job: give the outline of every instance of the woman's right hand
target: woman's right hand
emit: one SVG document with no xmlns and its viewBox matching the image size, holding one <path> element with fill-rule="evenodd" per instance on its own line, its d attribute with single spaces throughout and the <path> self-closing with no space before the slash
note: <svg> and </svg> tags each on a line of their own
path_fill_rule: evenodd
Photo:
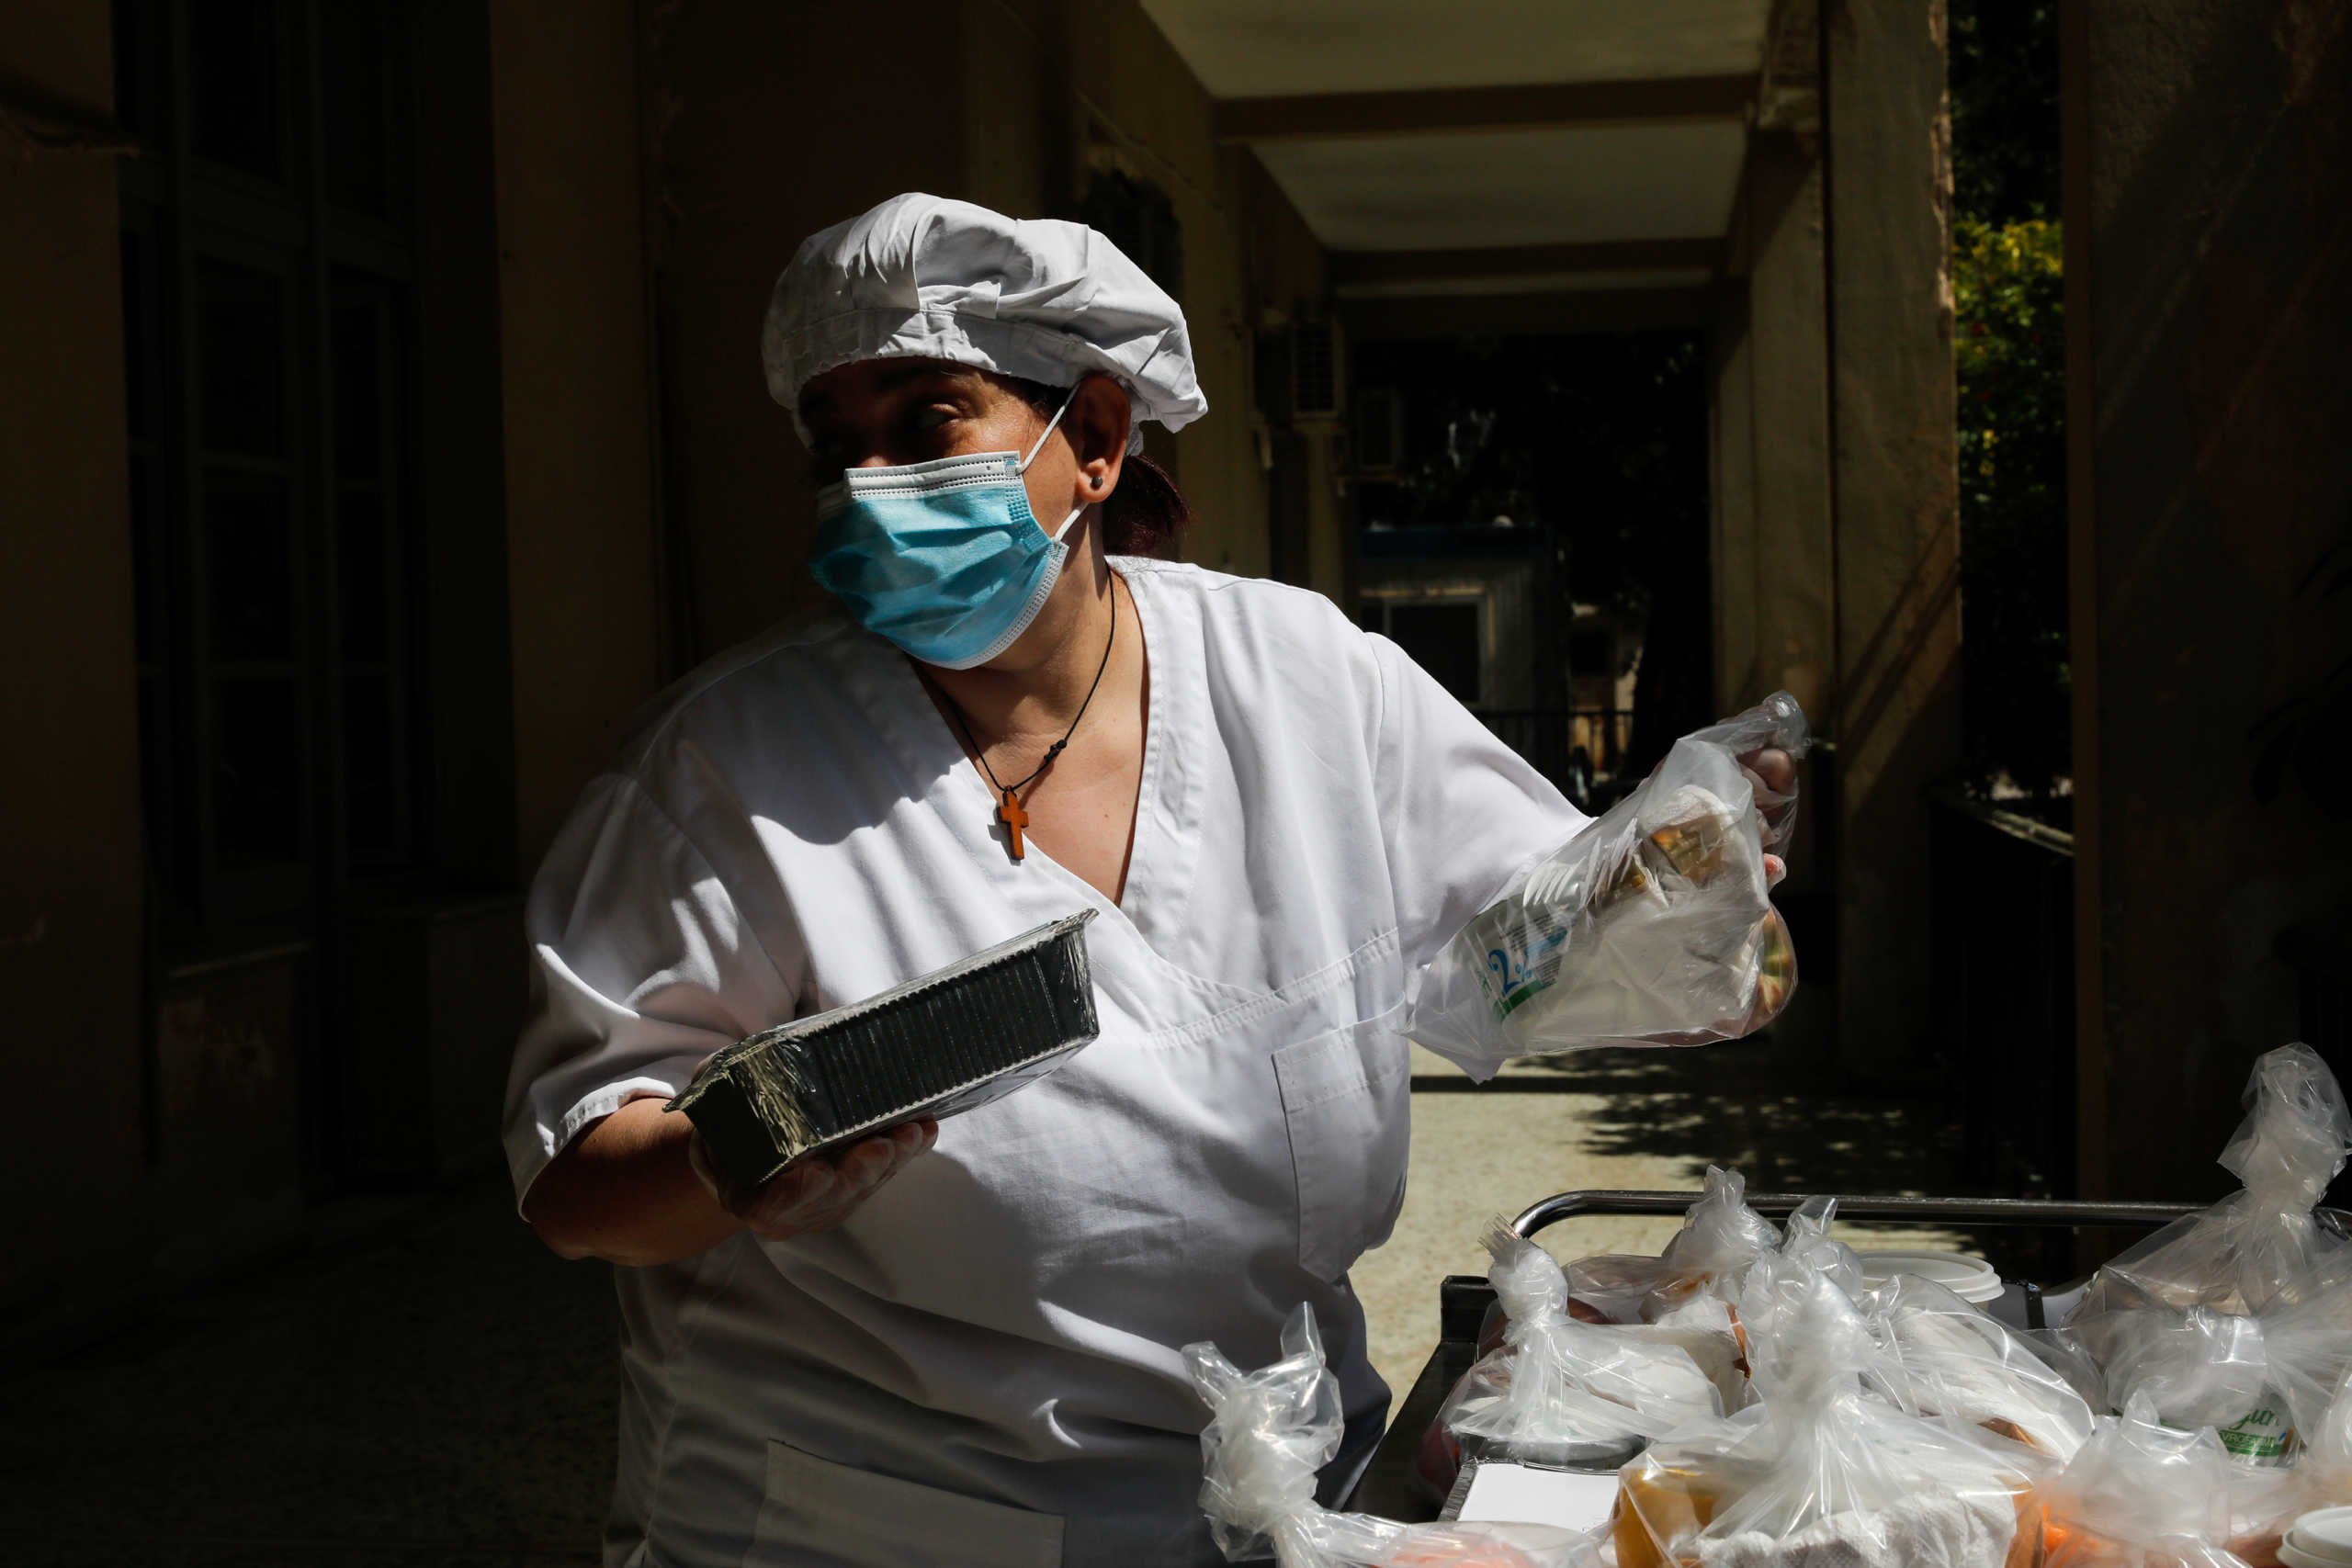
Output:
<svg viewBox="0 0 2352 1568">
<path fill-rule="evenodd" d="M 718 1171 L 698 1132 L 695 1134 L 688 1154 L 695 1172 L 719 1204 L 758 1235 L 775 1241 L 822 1233 L 837 1226 L 907 1164 L 935 1145 L 939 1124 L 926 1118 L 862 1140 L 834 1154 L 807 1156 L 755 1189 L 742 1190 Z"/>
</svg>

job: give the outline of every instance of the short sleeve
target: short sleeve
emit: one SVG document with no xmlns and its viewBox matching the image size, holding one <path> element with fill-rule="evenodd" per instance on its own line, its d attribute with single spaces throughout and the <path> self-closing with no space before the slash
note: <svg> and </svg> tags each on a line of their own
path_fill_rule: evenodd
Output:
<svg viewBox="0 0 2352 1568">
<path fill-rule="evenodd" d="M 503 1136 L 518 1202 L 544 1167 L 585 1126 L 639 1098 L 674 1096 L 712 1052 L 793 1015 L 795 988 L 776 959 L 759 943 L 717 871 L 638 782 L 612 774 L 593 783 L 551 847 L 533 885 L 526 912 L 533 1003 L 510 1068 Z"/>
<path fill-rule="evenodd" d="M 1414 993 L 1429 963 L 1474 915 L 1496 900 L 1532 863 L 1559 846 L 1588 820 L 1564 795 L 1388 639 L 1369 635 L 1380 686 L 1374 743 L 1376 789 L 1398 913 L 1400 943 Z"/>
</svg>

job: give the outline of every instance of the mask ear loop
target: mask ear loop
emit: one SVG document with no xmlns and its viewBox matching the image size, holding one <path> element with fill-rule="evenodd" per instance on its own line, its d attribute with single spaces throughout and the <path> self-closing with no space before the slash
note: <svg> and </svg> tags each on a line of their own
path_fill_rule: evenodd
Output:
<svg viewBox="0 0 2352 1568">
<path fill-rule="evenodd" d="M 1016 471 L 1023 475 L 1074 400 L 1078 386 L 1073 386 L 1062 403 L 1029 451 L 1021 460 Z M 1059 543 L 1085 510 L 1087 505 L 1083 503 L 1074 508 L 1050 536 L 1053 542 Z"/>
<path fill-rule="evenodd" d="M 1024 473 L 1073 402 L 1078 388 L 1074 386 L 1028 453 L 1023 457 L 1015 472 Z"/>
</svg>

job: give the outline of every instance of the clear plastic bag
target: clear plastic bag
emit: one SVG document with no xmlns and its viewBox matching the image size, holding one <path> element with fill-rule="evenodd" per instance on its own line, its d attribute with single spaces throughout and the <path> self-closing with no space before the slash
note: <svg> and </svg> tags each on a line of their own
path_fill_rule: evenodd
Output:
<svg viewBox="0 0 2352 1568">
<path fill-rule="evenodd" d="M 1779 692 L 1756 707 L 1677 741 L 1648 779 L 1533 868 L 1511 893 L 1474 918 L 1431 964 L 1407 1027 L 1413 1038 L 1485 1078 L 1512 1057 L 1614 1044 L 1684 1044 L 1742 1037 L 1777 1015 L 1795 984 L 1795 956 L 1785 928 L 1770 902 L 1763 857 L 1792 830 L 1796 795 L 1757 790 L 1736 759 L 1770 745 L 1803 757 L 1809 741 L 1804 714 L 1792 696 Z"/>
<path fill-rule="evenodd" d="M 2143 1398 L 2156 1419 L 2177 1427 L 2216 1427 L 2224 1448 L 2242 1460 L 2276 1465 L 2292 1458 L 2292 1395 L 2313 1408 L 2335 1381 L 2335 1337 L 2352 1325 L 2352 1255 L 2318 1224 L 2312 1210 L 2352 1150 L 2352 1114 L 2332 1073 L 2311 1048 L 2297 1043 L 2267 1053 L 2256 1065 L 2245 1097 L 2249 1112 L 2220 1159 L 2245 1185 L 2242 1190 L 2131 1248 L 2098 1271 L 2065 1326 L 2103 1371 L 2109 1407 L 2120 1410 Z"/>
<path fill-rule="evenodd" d="M 1714 1335 L 1698 1325 L 1620 1326 L 1579 1322 L 1567 1312 L 1567 1288 L 1561 1269 L 1551 1257 L 1497 1218 L 1482 1238 L 1493 1260 L 1488 1276 L 1506 1315 L 1505 1345 L 1476 1361 L 1450 1392 L 1422 1445 L 1418 1467 L 1422 1483 L 1435 1496 L 1446 1496 L 1464 1461 L 1497 1461 L 1589 1472 L 1614 1470 L 1652 1438 L 1719 1417 L 1725 1409 L 1721 1374 L 1728 1374 L 1736 1350 L 1728 1313 L 1716 1302 Z M 1723 1369 L 1713 1376 L 1691 1350 L 1710 1347 Z"/>
<path fill-rule="evenodd" d="M 1706 1170 L 1702 1196 L 1686 1213 L 1685 1224 L 1657 1257 L 1595 1255 L 1566 1266 L 1566 1273 L 1570 1298 L 1611 1323 L 1655 1321 L 1701 1295 L 1732 1300 L 1747 1268 L 1774 1252 L 1781 1244 L 1781 1231 L 1745 1204 L 1746 1179 L 1736 1170 L 1710 1166 Z"/>
<path fill-rule="evenodd" d="M 2318 1263 L 2341 1245 L 2321 1228 L 2312 1212 L 2352 1151 L 2352 1113 L 2334 1076 L 2315 1051 L 2298 1043 L 2265 1054 L 2256 1064 L 2244 1098 L 2249 1112 L 2219 1158 L 2242 1181 L 2243 1190 L 2131 1247 L 2100 1270 L 2075 1319 L 2098 1312 L 2104 1297 L 2118 1292 L 2176 1307 L 2204 1305 L 2235 1316 L 2257 1313 L 2314 1276 Z"/>
<path fill-rule="evenodd" d="M 2066 1461 L 2088 1440 L 2095 1427 L 2095 1413 L 2070 1380 L 2022 1337 L 1934 1281 L 1898 1274 L 1865 1294 L 1861 1305 L 1889 1359 L 1872 1379 L 1892 1399 L 1912 1414 L 1943 1416 L 1977 1425 Z"/>
<path fill-rule="evenodd" d="M 2024 1568 L 2039 1542 L 2030 1499 L 2034 1484 L 2056 1468 L 2045 1455 L 1976 1427 L 1917 1416 L 1871 1392 L 1869 1383 L 1887 1375 L 1887 1356 L 1856 1303 L 1831 1275 L 1803 1257 L 1782 1255 L 1753 1267 L 1739 1299 L 1759 1404 L 1717 1423 L 1656 1444 L 1624 1470 L 1615 1538 L 1619 1568 Z"/>
<path fill-rule="evenodd" d="M 1229 1562 L 1273 1554 L 1282 1568 L 1601 1568 L 1595 1537 L 1547 1526 L 1502 1524 L 1419 1526 L 1325 1509 L 1314 1500 L 1317 1472 L 1339 1450 L 1343 1424 L 1336 1379 L 1329 1373 L 1311 1309 L 1302 1304 L 1283 1330 L 1283 1359 L 1257 1371 L 1241 1372 L 1212 1344 L 1186 1346 L 1185 1363 L 1213 1415 L 1202 1436 L 1204 1476 L 1201 1499 L 1217 1543 Z"/>
<path fill-rule="evenodd" d="M 2352 1248 L 2337 1248 L 2258 1317 L 2268 1373 L 2266 1384 L 2282 1395 L 2301 1441 L 2309 1442 L 2340 1404 L 2338 1393 L 2352 1372 Z M 2352 1487 L 2341 1501 L 2352 1502 Z"/>
<path fill-rule="evenodd" d="M 2271 1523 L 2282 1531 L 2299 1513 L 2352 1502 L 2352 1374 L 2347 1374 L 2334 1393 L 2324 1409 L 2304 1429 L 2306 1446 L 2296 1471 L 2298 1489 L 2290 1506 L 2276 1510 Z"/>
<path fill-rule="evenodd" d="M 2043 1568 L 2251 1568 L 2276 1560 L 2277 1533 L 2269 1520 L 2289 1506 L 2291 1476 L 2253 1474 L 2235 1462 L 2210 1427 L 2182 1429 L 2162 1423 L 2151 1400 L 2143 1394 L 2119 1417 L 2101 1418 L 2094 1434 L 2056 1478 L 2044 1486 Z"/>
</svg>

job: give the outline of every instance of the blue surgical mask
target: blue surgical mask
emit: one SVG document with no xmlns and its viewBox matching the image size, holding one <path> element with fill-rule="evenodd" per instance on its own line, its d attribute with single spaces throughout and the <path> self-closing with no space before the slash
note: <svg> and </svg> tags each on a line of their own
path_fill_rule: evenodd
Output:
<svg viewBox="0 0 2352 1568">
<path fill-rule="evenodd" d="M 911 465 L 850 469 L 818 496 L 818 535 L 811 572 L 862 624 L 922 662 L 950 669 L 970 669 L 1001 655 L 1033 622 L 1057 581 L 1069 550 L 1064 537 L 1085 508 L 1076 507 L 1050 536 L 1040 528 L 1030 508 L 1023 476 L 1070 404 L 1068 399 L 1026 456 L 1011 451 L 951 457 Z"/>
</svg>

